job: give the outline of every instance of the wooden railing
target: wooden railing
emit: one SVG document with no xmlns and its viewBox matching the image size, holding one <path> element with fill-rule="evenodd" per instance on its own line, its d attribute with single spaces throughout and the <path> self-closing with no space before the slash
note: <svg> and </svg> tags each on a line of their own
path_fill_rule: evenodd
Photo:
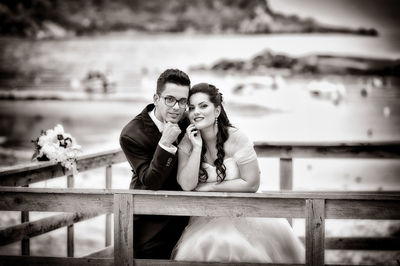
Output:
<svg viewBox="0 0 400 266">
<path fill-rule="evenodd" d="M 29 222 L 29 211 L 21 211 L 21 224 L 0 230 L 0 245 L 5 245 L 16 241 L 21 240 L 21 255 L 30 255 L 29 242 L 29 238 L 46 233 L 67 225 L 67 253 L 69 257 L 74 257 L 74 233 L 73 224 L 96 216 L 99 214 L 92 213 L 88 215 L 73 214 L 67 215 L 56 215 L 33 222 Z M 23 166 L 19 165 L 6 168 L 0 172 L 0 186 L 19 186 L 28 187 L 30 184 L 63 176 L 67 176 L 67 188 L 74 188 L 74 177 L 72 172 L 68 171 L 59 164 L 52 162 L 34 162 Z M 127 161 L 121 149 L 116 150 L 108 151 L 79 157 L 77 161 L 77 168 L 78 172 L 82 172 L 102 167 L 105 167 L 106 182 L 105 188 L 110 190 L 112 179 L 112 165 L 118 163 Z M 105 244 L 107 246 L 111 245 L 111 215 L 106 213 L 106 221 Z"/>
<path fill-rule="evenodd" d="M 0 189 L 0 210 L 11 211 L 40 211 L 92 213 L 114 213 L 114 258 L 52 258 L 16 256 L 0 256 L 0 261 L 6 264 L 36 264 L 87 265 L 177 265 L 177 261 L 155 260 L 137 260 L 133 258 L 133 218 L 134 214 L 165 215 L 251 217 L 271 217 L 306 218 L 305 238 L 306 254 L 306 265 L 324 265 L 325 235 L 325 219 L 400 219 L 400 196 L 398 192 L 295 192 L 243 193 L 230 193 L 192 192 L 109 190 L 55 189 L 21 188 L 5 187 Z M 201 262 L 181 262 L 180 265 L 199 265 Z"/>
<path fill-rule="evenodd" d="M 266 143 L 256 142 L 255 148 L 259 157 L 280 157 L 280 189 L 285 190 L 291 190 L 293 182 L 293 159 L 302 158 L 400 158 L 400 143 L 376 143 L 362 144 L 358 143 L 348 144 L 335 143 L 331 144 L 292 144 Z M 22 239 L 22 255 L 29 255 L 29 237 L 39 235 L 64 226 L 68 226 L 67 241 L 67 252 L 69 257 L 74 257 L 73 234 L 73 224 L 80 221 L 102 214 L 104 209 L 72 209 L 68 210 L 77 213 L 57 215 L 29 223 L 29 211 L 36 211 L 36 206 L 32 209 L 6 209 L 21 211 L 21 224 L 0 230 L 0 246 Z M 7 168 L 0 172 L 0 186 L 20 186 L 25 187 L 33 183 L 61 176 L 67 176 L 68 188 L 73 188 L 73 175 L 58 164 L 47 162 L 41 162 Z M 347 205 L 357 206 L 356 211 L 363 211 L 358 208 L 363 207 L 365 202 L 372 200 L 377 204 L 374 210 L 381 209 L 376 215 L 355 217 L 353 211 L 345 211 L 341 218 L 346 219 L 365 217 L 372 219 L 398 219 L 398 214 L 393 207 L 391 201 L 383 200 L 388 197 L 398 201 L 399 192 L 365 193 L 342 192 L 344 193 L 325 194 L 337 197 Z M 281 205 L 273 205 L 278 209 L 285 209 L 283 217 L 304 218 L 310 214 L 304 214 L 308 207 L 307 202 L 315 203 L 316 208 L 320 208 L 321 201 L 306 201 L 313 199 L 323 199 L 325 216 L 330 207 L 331 198 L 322 197 L 319 193 L 298 193 L 286 194 L 272 193 L 257 193 L 255 198 L 261 196 L 270 200 L 261 200 L 266 206 L 274 196 L 279 195 L 279 202 L 285 202 Z M 373 238 L 324 238 L 323 249 L 369 249 L 388 250 L 399 249 L 400 245 L 399 237 Z M 106 152 L 79 157 L 77 164 L 77 168 L 79 172 L 101 167 L 106 167 L 106 189 L 111 189 L 112 165 L 118 163 L 126 161 L 125 157 L 120 149 Z M 69 197 L 82 193 L 81 203 L 89 200 L 91 193 L 87 194 L 68 189 L 66 190 L 42 190 L 35 194 L 38 198 L 36 203 L 47 202 L 52 193 Z M 111 248 L 111 213 L 108 209 L 106 219 L 106 228 L 105 245 L 109 247 L 96 255 L 108 253 Z M 154 195 L 162 195 L 170 197 L 187 197 L 185 194 L 198 197 L 202 200 L 203 193 L 188 194 L 183 192 L 168 194 L 148 192 L 144 198 L 151 203 Z M 219 193 L 215 194 L 204 194 L 204 201 L 212 204 L 206 200 L 210 195 L 214 197 L 219 195 L 225 198 L 232 198 L 242 204 L 243 195 L 236 199 L 237 193 Z M 133 195 L 136 193 L 125 191 L 117 192 L 109 190 L 99 193 L 101 200 L 108 197 L 112 198 L 113 193 Z M 36 189 L 29 188 L 14 188 L 16 193 L 27 195 Z M 253 216 L 246 208 L 239 214 L 245 216 Z M 392 208 L 393 216 L 379 216 Z M 9 194 L 9 188 L 1 188 L 2 196 Z M 1 257 L 10 262 L 19 260 L 21 258 L 8 257 L 8 259 Z M 197 203 L 188 209 L 203 209 Z M 308 252 L 310 252 L 310 245 L 306 237 L 305 241 Z M 55 210 L 59 212 L 63 210 L 51 208 L 43 211 Z M 193 215 L 184 213 L 174 213 L 174 215 Z M 248 198 L 253 198 L 252 194 L 243 194 Z M 283 199 L 283 195 L 288 196 L 287 200 Z M 209 215 L 201 212 L 197 215 Z M 40 257 L 32 260 L 41 261 Z M 81 258 L 81 263 L 88 261 Z M 299 208 L 303 214 L 299 215 Z M 50 257 L 48 262 L 54 261 Z M 106 260 L 112 264 L 113 260 Z M 270 213 L 265 216 L 272 217 Z M 290 210 L 294 211 L 289 216 Z M 18 202 L 18 196 L 14 199 Z M 126 196 L 134 198 L 137 196 Z M 102 260 L 101 265 L 106 262 Z M 4 189 L 8 192 L 4 194 Z M 139 200 L 143 196 L 138 196 Z M 369 199 L 367 197 L 377 197 Z M 350 197 L 352 194 L 355 198 Z"/>
</svg>

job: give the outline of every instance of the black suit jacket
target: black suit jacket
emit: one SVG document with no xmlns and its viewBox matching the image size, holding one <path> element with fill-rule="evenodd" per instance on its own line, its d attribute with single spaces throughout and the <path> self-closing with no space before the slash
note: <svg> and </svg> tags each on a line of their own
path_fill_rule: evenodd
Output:
<svg viewBox="0 0 400 266">
<path fill-rule="evenodd" d="M 120 145 L 126 157 L 132 168 L 133 175 L 129 189 L 161 190 L 181 190 L 176 178 L 177 170 L 177 154 L 172 154 L 161 148 L 158 143 L 162 135 L 148 114 L 154 108 L 154 104 L 150 104 L 138 115 L 123 128 L 120 137 Z M 178 240 L 182 232 L 188 221 L 188 217 L 145 215 L 135 215 L 134 220 L 134 244 L 135 258 L 150 258 L 169 259 L 172 249 Z M 189 123 L 186 117 L 180 124 L 182 132 L 178 139 L 181 140 Z"/>
</svg>

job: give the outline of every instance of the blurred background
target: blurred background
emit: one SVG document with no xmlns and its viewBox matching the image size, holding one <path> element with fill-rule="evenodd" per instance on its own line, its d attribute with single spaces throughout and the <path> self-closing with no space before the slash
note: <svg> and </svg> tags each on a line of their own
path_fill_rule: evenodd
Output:
<svg viewBox="0 0 400 266">
<path fill-rule="evenodd" d="M 119 147 L 119 135 L 122 128 L 152 100 L 158 76 L 167 68 L 178 68 L 188 73 L 193 84 L 207 82 L 216 85 L 223 93 L 227 112 L 234 125 L 244 130 L 253 141 L 285 142 L 351 142 L 400 141 L 400 30 L 399 3 L 395 0 L 342 0 L 330 1 L 308 0 L 194 0 L 146 0 L 78 0 L 74 1 L 42 0 L 20 1 L 3 0 L 0 4 L 0 168 L 30 162 L 34 147 L 31 141 L 40 135 L 41 131 L 62 123 L 66 132 L 71 133 L 86 154 Z M 294 190 L 400 190 L 400 162 L 396 160 L 317 160 L 294 160 Z M 326 236 L 371 235 L 400 235 L 400 223 L 392 221 L 327 221 Z M 80 256 L 104 245 L 104 216 L 75 225 L 76 256 Z M 374 263 L 395 264 L 400 252 L 327 251 L 327 263 Z M 66 256 L 65 229 L 61 229 L 31 239 L 31 255 Z M 261 190 L 279 190 L 278 159 L 260 159 L 262 178 Z M 76 187 L 89 188 L 104 188 L 104 172 L 96 170 L 79 174 L 75 183 Z M 122 164 L 114 168 L 113 188 L 128 188 L 131 174 L 128 164 Z M 0 217 L 0 227 L 19 223 L 19 213 L 2 213 Z M 66 187 L 66 179 L 60 178 L 35 184 L 38 187 Z M 19 244 L 0 247 L 0 254 L 19 254 Z M 293 225 L 299 235 L 304 235 L 304 224 L 299 221 Z M 31 221 L 44 216 L 40 213 L 32 213 Z"/>
</svg>

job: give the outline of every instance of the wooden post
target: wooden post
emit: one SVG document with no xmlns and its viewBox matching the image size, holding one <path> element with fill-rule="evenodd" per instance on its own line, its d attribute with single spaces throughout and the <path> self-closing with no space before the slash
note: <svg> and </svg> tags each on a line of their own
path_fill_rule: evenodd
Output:
<svg viewBox="0 0 400 266">
<path fill-rule="evenodd" d="M 132 266 L 134 265 L 133 234 L 133 195 L 125 194 L 114 194 L 114 265 L 127 265 Z"/>
<path fill-rule="evenodd" d="M 30 241 L 29 237 L 25 237 L 27 238 L 22 239 L 21 244 L 21 255 L 25 256 L 29 256 L 30 254 Z M 21 223 L 24 223 L 29 221 L 29 211 L 22 211 L 21 214 Z M 29 185 L 25 185 L 22 187 L 29 187 Z"/>
<path fill-rule="evenodd" d="M 106 214 L 105 229 L 105 245 L 106 247 L 111 245 L 111 232 L 112 234 L 111 227 L 111 214 L 109 213 Z M 111 189 L 112 185 L 112 165 L 108 165 L 107 167 L 106 165 L 106 186 L 105 184 L 106 189 Z"/>
<path fill-rule="evenodd" d="M 67 226 L 67 256 L 70 257 L 74 257 L 74 224 Z M 67 178 L 67 187 L 69 188 L 73 188 L 74 186 L 74 176 L 72 175 L 68 175 Z"/>
<path fill-rule="evenodd" d="M 306 246 L 306 265 L 313 266 L 324 265 L 324 255 L 325 233 L 325 199 L 314 199 L 316 200 L 307 199 L 306 202 L 306 240 L 305 238 Z"/>
<path fill-rule="evenodd" d="M 287 159 L 288 158 L 280 158 L 280 190 L 292 190 L 293 188 L 293 162 L 291 158 Z"/>
<path fill-rule="evenodd" d="M 280 162 L 279 160 L 280 166 L 280 190 L 293 190 L 293 163 L 292 158 L 280 158 Z M 292 225 L 292 218 L 287 219 L 290 225 Z"/>
</svg>

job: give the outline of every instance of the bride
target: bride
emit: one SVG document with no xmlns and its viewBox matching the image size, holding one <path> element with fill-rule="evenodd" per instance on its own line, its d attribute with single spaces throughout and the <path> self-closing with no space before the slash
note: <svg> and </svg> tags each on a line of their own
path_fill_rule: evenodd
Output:
<svg viewBox="0 0 400 266">
<path fill-rule="evenodd" d="M 178 170 L 177 179 L 183 190 L 210 191 L 252 192 L 257 192 L 260 181 L 260 173 L 256 155 L 252 144 L 246 136 L 238 129 L 231 125 L 222 105 L 222 95 L 215 86 L 205 83 L 201 83 L 192 87 L 189 96 L 189 118 L 191 122 L 186 131 L 186 135 L 178 146 Z M 268 218 L 195 217 L 191 217 L 188 225 L 184 231 L 172 254 L 172 259 L 182 261 L 250 262 L 295 263 L 304 263 L 305 251 L 303 245 L 293 232 L 286 219 Z"/>
</svg>

